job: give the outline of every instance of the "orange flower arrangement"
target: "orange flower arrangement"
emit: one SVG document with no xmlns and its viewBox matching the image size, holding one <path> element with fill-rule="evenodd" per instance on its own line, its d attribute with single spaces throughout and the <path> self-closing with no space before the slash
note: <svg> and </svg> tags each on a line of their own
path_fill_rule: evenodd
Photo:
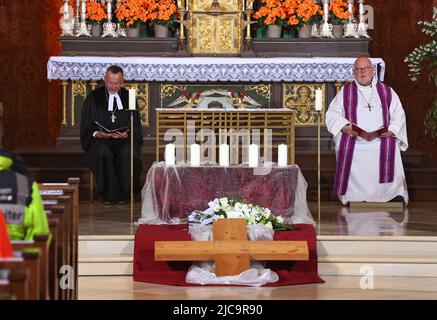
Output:
<svg viewBox="0 0 437 320">
<path fill-rule="evenodd" d="M 105 7 L 100 3 L 96 2 L 96 0 L 88 0 L 87 3 L 87 10 L 86 15 L 87 21 L 88 23 L 93 25 L 98 24 L 107 18 L 106 12 L 105 11 Z"/>
<path fill-rule="evenodd" d="M 315 0 L 296 0 L 296 10 L 297 18 L 299 21 L 301 25 L 309 25 L 317 23 L 321 19 L 323 15 L 323 11 L 322 11 L 320 6 L 317 4 Z"/>
<path fill-rule="evenodd" d="M 272 24 L 287 24 L 291 26 L 294 26 L 306 24 L 312 24 L 320 20 L 323 14 L 320 7 L 316 2 L 316 0 L 262 0 L 260 1 L 266 4 L 260 8 L 254 15 L 254 18 L 261 19 L 261 22 L 267 25 Z"/>
<path fill-rule="evenodd" d="M 329 9 L 332 13 L 331 18 L 331 23 L 335 25 L 341 24 L 345 24 L 349 21 L 347 20 L 350 16 L 350 14 L 348 10 L 348 1 L 346 0 L 333 0 L 332 4 L 329 8 Z"/>
<path fill-rule="evenodd" d="M 140 21 L 145 22 L 149 19 L 149 12 L 150 0 L 119 0 L 117 3 L 115 12 L 117 17 L 118 21 L 124 24 L 128 27 L 136 27 Z"/>
<path fill-rule="evenodd" d="M 172 29 L 174 25 L 174 22 L 176 19 L 177 6 L 176 5 L 175 0 L 152 0 L 149 9 L 149 18 L 153 24 L 159 24 L 164 25 Z"/>
<path fill-rule="evenodd" d="M 284 5 L 284 0 L 261 0 L 261 2 L 265 4 L 253 15 L 255 19 L 259 20 L 260 23 L 267 25 L 272 25 L 276 24 L 281 26 L 285 24 L 285 20 L 287 19 L 287 14 L 286 9 Z"/>
</svg>

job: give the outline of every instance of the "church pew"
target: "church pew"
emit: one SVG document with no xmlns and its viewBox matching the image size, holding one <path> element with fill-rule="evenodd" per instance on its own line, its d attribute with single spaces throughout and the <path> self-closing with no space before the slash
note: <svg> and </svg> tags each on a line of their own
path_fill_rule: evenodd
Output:
<svg viewBox="0 0 437 320">
<path fill-rule="evenodd" d="M 26 241 L 11 241 L 12 247 L 14 251 L 24 251 L 25 249 L 38 248 L 40 253 L 39 276 L 40 274 L 39 291 L 39 300 L 48 300 L 48 272 L 49 268 L 48 249 L 48 235 L 35 235 L 34 240 Z"/>
<path fill-rule="evenodd" d="M 68 251 L 69 263 L 73 268 L 75 277 L 74 278 L 74 288 L 70 293 L 72 299 L 77 299 L 78 271 L 78 231 L 79 209 L 79 186 L 80 178 L 69 178 L 66 183 L 47 183 L 39 184 L 41 194 L 47 195 L 46 199 L 52 199 L 62 195 L 67 196 L 71 198 L 70 205 L 70 209 L 68 216 L 68 234 L 69 242 Z"/>
<path fill-rule="evenodd" d="M 57 273 L 60 267 L 58 264 L 58 258 L 57 247 L 58 239 L 61 235 L 58 235 L 58 228 L 59 222 L 58 218 L 54 216 L 54 215 L 50 210 L 47 214 L 50 232 L 52 236 L 49 246 L 48 253 L 49 251 L 49 263 L 48 278 L 49 292 L 49 296 L 51 300 L 58 300 L 58 286 Z"/>
<path fill-rule="evenodd" d="M 56 199 L 52 196 L 49 197 L 53 199 L 44 199 L 49 196 L 42 195 L 43 201 L 47 216 L 50 218 L 53 217 L 58 220 L 57 235 L 56 247 L 57 257 L 57 265 L 55 274 L 56 278 L 56 285 L 58 289 L 58 298 L 62 300 L 68 300 L 68 294 L 67 290 L 63 290 L 59 291 L 59 282 L 61 278 L 60 272 L 60 268 L 65 265 L 70 265 L 69 256 L 69 249 L 70 245 L 68 241 L 69 240 L 68 233 L 68 219 L 70 207 L 69 204 L 69 197 L 60 196 Z"/>
<path fill-rule="evenodd" d="M 40 256 L 39 252 L 31 251 L 33 252 L 23 251 L 17 253 L 20 255 L 12 258 L 0 258 L 0 269 L 27 269 L 29 273 L 28 295 L 28 299 L 33 300 L 37 300 L 39 297 L 39 286 L 40 278 L 39 274 L 40 266 L 39 268 L 40 260 Z"/>
<path fill-rule="evenodd" d="M 0 279 L 0 292 L 5 294 L 6 299 L 15 300 L 29 300 L 29 270 L 22 268 L 15 268 L 13 269 L 4 269 L 0 271 L 5 271 L 5 279 Z"/>
<path fill-rule="evenodd" d="M 64 224 L 63 243 L 64 265 L 72 266 L 74 268 L 73 252 L 74 248 L 72 224 L 73 216 L 73 196 L 72 192 L 75 191 L 71 188 L 64 188 L 63 192 L 59 194 L 52 193 L 48 194 L 41 194 L 44 202 L 46 206 L 51 201 L 57 201 L 64 206 L 64 218 L 65 222 Z M 69 290 L 63 290 L 63 293 L 67 292 L 67 297 L 63 297 L 66 299 L 73 299 L 73 293 L 71 289 Z"/>
</svg>

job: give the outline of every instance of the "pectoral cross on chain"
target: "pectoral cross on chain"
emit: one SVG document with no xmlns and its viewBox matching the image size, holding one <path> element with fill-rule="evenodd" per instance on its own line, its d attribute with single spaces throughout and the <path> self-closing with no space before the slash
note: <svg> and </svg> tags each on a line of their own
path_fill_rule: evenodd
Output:
<svg viewBox="0 0 437 320">
<path fill-rule="evenodd" d="M 368 105 L 369 111 L 371 111 L 371 106 L 369 102 Z"/>
<path fill-rule="evenodd" d="M 116 118 L 115 114 L 112 114 L 111 118 L 111 122 L 114 123 L 115 123 Z"/>
</svg>

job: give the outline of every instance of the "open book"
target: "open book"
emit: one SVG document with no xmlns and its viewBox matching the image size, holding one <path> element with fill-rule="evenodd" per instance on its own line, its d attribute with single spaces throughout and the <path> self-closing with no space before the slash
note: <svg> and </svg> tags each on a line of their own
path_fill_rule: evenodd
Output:
<svg viewBox="0 0 437 320">
<path fill-rule="evenodd" d="M 357 126 L 356 124 L 352 123 L 352 129 L 356 132 L 357 132 L 360 137 L 368 141 L 371 141 L 381 136 L 381 134 L 385 133 L 388 131 L 388 127 L 383 127 L 377 130 L 372 132 L 368 132 Z"/>
<path fill-rule="evenodd" d="M 104 126 L 97 121 L 95 121 L 96 126 L 97 124 L 98 129 L 103 130 L 105 133 L 109 133 L 122 132 L 128 131 L 129 128 L 126 126 L 113 129 L 109 129 Z"/>
</svg>

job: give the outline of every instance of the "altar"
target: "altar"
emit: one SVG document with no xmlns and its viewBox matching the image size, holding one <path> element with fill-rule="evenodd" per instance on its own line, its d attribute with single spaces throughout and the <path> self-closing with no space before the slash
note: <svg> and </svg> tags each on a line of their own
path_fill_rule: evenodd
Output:
<svg viewBox="0 0 437 320">
<path fill-rule="evenodd" d="M 307 183 L 298 166 L 294 165 L 283 167 L 278 167 L 274 164 L 269 167 L 250 168 L 246 165 L 235 165 L 228 167 L 221 167 L 217 165 L 205 165 L 196 167 L 185 164 L 181 164 L 173 166 L 166 166 L 164 162 L 157 162 L 149 170 L 145 184 L 142 190 L 142 215 L 138 222 L 144 224 L 177 223 L 185 221 L 190 213 L 195 210 L 204 210 L 208 208 L 208 203 L 216 198 L 228 196 L 236 198 L 242 198 L 246 201 L 251 202 L 270 209 L 276 215 L 281 215 L 286 223 L 294 224 L 296 223 L 315 224 L 307 204 L 306 195 Z"/>
<path fill-rule="evenodd" d="M 62 94 L 62 120 L 58 147 L 78 146 L 79 126 L 82 104 L 89 92 L 99 86 L 107 67 L 114 64 L 123 67 L 126 88 L 136 88 L 146 146 L 153 152 L 156 140 L 156 127 L 155 108 L 170 108 L 187 94 L 191 96 L 203 91 L 217 89 L 229 91 L 249 99 L 259 108 L 286 108 L 296 112 L 297 135 L 306 128 L 316 126 L 316 121 L 314 113 L 315 90 L 320 88 L 323 92 L 322 124 L 325 111 L 329 103 L 345 82 L 353 80 L 352 70 L 355 57 L 316 57 L 310 58 L 294 57 L 260 58 L 220 57 L 157 57 L 73 56 L 54 56 L 49 59 L 47 66 L 47 76 L 49 80 L 61 80 Z M 371 58 L 378 80 L 384 80 L 385 62 L 380 58 Z M 322 136 L 328 134 L 322 131 Z M 300 143 L 306 144 L 305 140 Z"/>
</svg>

